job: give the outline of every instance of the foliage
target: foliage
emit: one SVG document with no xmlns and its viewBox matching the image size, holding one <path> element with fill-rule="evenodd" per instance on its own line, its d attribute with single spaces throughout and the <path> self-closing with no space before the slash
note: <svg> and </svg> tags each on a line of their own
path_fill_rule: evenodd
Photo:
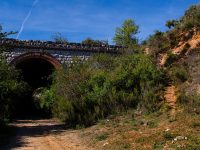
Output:
<svg viewBox="0 0 200 150">
<path fill-rule="evenodd" d="M 81 42 L 83 43 L 81 44 L 92 45 L 108 45 L 108 41 L 104 40 L 94 40 L 91 38 L 87 38 Z"/>
<path fill-rule="evenodd" d="M 190 93 L 185 93 L 187 92 L 183 89 L 182 91 L 181 89 L 177 102 L 181 105 L 182 105 L 185 111 L 192 114 L 200 114 L 200 95 L 198 93 L 194 92 Z"/>
<path fill-rule="evenodd" d="M 158 54 L 164 52 L 168 51 L 170 47 L 170 41 L 165 33 L 164 33 L 160 31 L 155 31 L 154 35 L 151 35 L 147 40 L 145 46 L 149 48 L 150 50 L 150 55 L 155 59 L 159 58 L 158 57 Z"/>
<path fill-rule="evenodd" d="M 177 26 L 179 22 L 176 20 L 170 20 L 166 22 L 166 27 L 170 28 L 169 29 L 173 28 Z"/>
<path fill-rule="evenodd" d="M 165 64 L 165 66 L 169 66 L 173 64 L 176 59 L 177 61 L 177 55 L 172 52 L 173 51 L 168 51 L 167 54 L 167 58 Z"/>
<path fill-rule="evenodd" d="M 11 113 L 15 104 L 16 99 L 21 95 L 26 88 L 26 84 L 21 80 L 19 72 L 7 64 L 6 64 L 5 60 L 1 57 L 0 58 L 0 126 L 5 125 L 3 124 L 7 123 L 10 118 Z M 12 34 L 15 32 L 3 32 L 2 30 L 2 26 L 0 26 L 0 39 L 7 37 L 7 36 Z M 0 52 L 3 52 L 4 48 L 2 47 L 0 47 Z"/>
<path fill-rule="evenodd" d="M 32 95 L 34 102 L 35 105 L 38 110 L 43 110 L 46 115 L 50 116 L 52 115 L 51 112 L 52 107 L 53 103 L 53 99 L 54 99 L 52 91 L 49 90 L 43 87 L 36 89 Z M 44 100 L 45 98 L 45 102 Z"/>
<path fill-rule="evenodd" d="M 116 44 L 117 45 L 128 47 L 129 49 L 133 49 L 137 47 L 138 47 L 138 40 L 136 36 L 137 32 L 138 34 L 139 26 L 135 24 L 135 23 L 132 19 L 128 19 L 124 21 L 122 27 L 120 28 L 116 28 L 115 37 L 114 36 L 113 40 Z"/>
<path fill-rule="evenodd" d="M 57 32 L 58 33 L 54 33 L 52 36 L 52 38 L 55 42 L 60 43 L 68 43 L 68 40 L 61 35 L 61 33 Z"/>
<path fill-rule="evenodd" d="M 192 29 L 193 27 L 197 28 L 200 27 L 200 22 L 199 24 L 200 18 L 200 5 L 198 4 L 199 5 L 195 5 L 191 6 L 179 20 L 170 20 L 166 22 L 166 26 L 170 29 L 172 28 L 176 29 L 180 29 L 185 30 Z M 175 30 L 174 30 L 175 32 L 177 31 Z"/>
<path fill-rule="evenodd" d="M 23 83 L 19 77 L 19 72 L 18 72 L 14 69 L 6 64 L 3 60 L 0 60 L 0 125 L 1 125 L 9 120 L 10 118 L 11 113 L 14 108 L 15 104 L 15 102 L 20 95 L 24 92 L 26 88 L 26 84 L 24 82 Z"/>
<path fill-rule="evenodd" d="M 128 55 L 117 57 L 106 55 L 98 55 L 92 58 L 88 62 L 76 64 L 67 67 L 58 71 L 55 77 L 54 83 L 51 88 L 45 91 L 42 97 L 42 102 L 49 104 L 50 101 L 53 114 L 70 125 L 82 124 L 87 126 L 93 124 L 98 120 L 107 116 L 110 114 L 126 110 L 130 108 L 135 108 L 138 106 L 147 111 L 154 111 L 158 109 L 160 102 L 163 76 L 162 72 L 155 67 L 151 61 L 150 58 L 142 54 L 137 54 L 133 55 Z"/>
<path fill-rule="evenodd" d="M 171 79 L 175 82 L 179 82 L 177 83 L 181 82 L 184 82 L 188 80 L 189 76 L 189 75 L 187 71 L 184 67 L 180 66 L 176 66 L 178 67 L 173 67 L 170 69 L 170 73 Z"/>
<path fill-rule="evenodd" d="M 166 140 L 172 140 L 175 136 L 170 132 L 165 132 L 164 131 L 163 136 Z"/>
<path fill-rule="evenodd" d="M 184 29 L 190 29 L 194 27 L 200 27 L 200 5 L 195 5 L 191 6 L 185 13 L 184 15 L 180 20 L 180 22 L 179 26 Z"/>
<path fill-rule="evenodd" d="M 190 39 L 193 33 L 194 35 L 194 32 L 199 30 L 200 24 L 200 5 L 193 5 L 195 6 L 191 6 L 185 13 L 184 16 L 179 19 L 175 20 L 171 20 L 167 21 L 165 25 L 170 29 L 166 32 L 164 32 L 156 31 L 155 34 L 151 35 L 150 36 L 144 43 L 143 41 L 143 45 L 146 49 L 147 47 L 149 52 L 150 50 L 150 55 L 157 61 L 159 55 L 165 53 L 170 50 L 173 49 L 178 46 L 179 43 L 184 42 L 188 40 L 189 37 Z M 171 64 L 171 60 L 174 59 L 173 55 L 170 54 L 169 61 Z M 185 50 L 188 50 L 188 45 L 186 45 Z"/>
<path fill-rule="evenodd" d="M 14 34 L 15 34 L 17 33 L 12 31 L 8 32 L 4 32 L 3 29 L 3 28 L 0 24 L 0 40 L 7 37 L 8 36 Z M 1 46 L 0 49 L 0 54 L 3 53 L 2 52 L 7 50 L 7 47 Z M 0 55 L 0 60 L 1 58 L 2 60 L 2 56 Z"/>
<path fill-rule="evenodd" d="M 10 35 L 15 34 L 17 33 L 12 31 L 8 32 L 4 32 L 3 29 L 3 28 L 0 24 L 0 39 L 5 38 Z"/>
<path fill-rule="evenodd" d="M 108 138 L 108 134 L 107 133 L 103 133 L 105 134 L 100 135 L 99 134 L 96 138 L 97 141 L 103 141 L 107 139 Z"/>
</svg>

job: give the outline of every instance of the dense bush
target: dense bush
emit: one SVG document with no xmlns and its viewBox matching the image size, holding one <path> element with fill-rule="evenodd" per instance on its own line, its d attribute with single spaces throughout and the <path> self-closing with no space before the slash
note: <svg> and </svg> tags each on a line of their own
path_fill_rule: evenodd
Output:
<svg viewBox="0 0 200 150">
<path fill-rule="evenodd" d="M 146 40 L 145 45 L 146 48 L 147 46 L 150 50 L 150 52 L 149 52 L 152 58 L 153 57 L 155 59 L 157 59 L 160 53 L 167 52 L 170 48 L 170 41 L 166 33 L 164 33 L 160 31 L 155 31 L 155 33 L 154 34 L 149 36 L 150 37 Z"/>
<path fill-rule="evenodd" d="M 179 21 L 175 20 L 170 20 L 168 21 L 167 21 L 165 25 L 167 26 L 165 27 L 168 27 L 170 29 L 176 27 L 179 23 Z"/>
<path fill-rule="evenodd" d="M 200 5 L 198 4 L 199 5 L 194 5 L 190 7 L 180 19 L 176 20 L 170 20 L 166 22 L 166 26 L 170 29 L 172 28 L 176 29 L 180 29 L 185 30 L 192 29 L 193 27 L 198 28 L 200 27 Z"/>
<path fill-rule="evenodd" d="M 21 81 L 19 74 L 15 69 L 9 66 L 1 59 L 0 60 L 0 126 L 6 123 L 10 118 L 11 113 L 15 105 L 15 101 L 23 92 L 26 88 L 26 84 L 25 83 Z"/>
<path fill-rule="evenodd" d="M 157 59 L 159 55 L 165 53 L 170 50 L 175 48 L 176 47 L 180 46 L 180 42 L 184 42 L 191 38 L 194 33 L 194 31 L 199 31 L 200 25 L 200 5 L 193 5 L 195 6 L 191 6 L 185 13 L 184 16 L 179 19 L 175 20 L 170 20 L 166 22 L 166 26 L 170 29 L 166 32 L 164 32 L 156 31 L 155 34 L 149 36 L 149 38 L 144 42 L 143 46 L 146 48 L 148 48 L 148 52 L 149 50 L 151 56 L 155 59 Z M 183 52 L 187 51 L 190 48 L 187 44 L 184 48 Z M 173 58 L 174 59 L 173 55 L 170 55 L 170 62 Z"/>
<path fill-rule="evenodd" d="M 170 75 L 172 80 L 176 83 L 184 82 L 188 80 L 189 76 L 189 74 L 187 70 L 183 67 L 182 66 L 178 66 L 176 67 L 172 67 L 170 70 Z"/>
<path fill-rule="evenodd" d="M 94 40 L 91 38 L 87 38 L 81 42 L 82 44 L 91 45 L 97 46 L 108 45 L 108 41 L 104 40 Z"/>
<path fill-rule="evenodd" d="M 145 110 L 150 111 L 154 111 L 159 108 L 159 101 L 161 97 L 162 81 L 163 75 L 161 71 L 156 68 L 148 57 L 141 54 L 113 57 L 106 55 L 100 55 L 93 58 L 86 63 L 73 65 L 73 67 L 68 66 L 58 71 L 55 77 L 54 83 L 51 88 L 43 92 L 42 100 L 43 106 L 51 108 L 54 115 L 60 118 L 68 124 L 73 125 L 79 124 L 86 125 L 94 124 L 97 120 L 105 117 L 112 113 L 115 113 L 139 106 Z"/>
<path fill-rule="evenodd" d="M 167 54 L 167 58 L 165 64 L 165 66 L 170 66 L 171 65 L 177 60 L 178 56 L 171 51 L 168 51 Z"/>
<path fill-rule="evenodd" d="M 199 94 L 196 92 L 186 93 L 186 91 L 184 90 L 182 90 L 179 95 L 178 99 L 178 103 L 183 106 L 184 110 L 188 113 L 195 114 L 200 114 L 200 94 Z"/>
<path fill-rule="evenodd" d="M 8 48 L 0 46 L 0 51 L 0 128 L 3 124 L 4 125 L 9 121 L 11 114 L 11 113 L 14 109 L 16 103 L 16 99 L 25 91 L 27 85 L 21 80 L 19 72 L 17 71 L 6 63 L 2 55 L 1 54 Z M 10 35 L 15 34 L 15 32 L 4 32 L 2 27 L 0 24 L 0 39 L 6 38 L 6 37 Z"/>
<path fill-rule="evenodd" d="M 190 29 L 194 27 L 200 27 L 200 5 L 194 5 L 192 6 L 186 11 L 184 15 L 180 20 L 180 27 L 187 29 Z"/>
</svg>

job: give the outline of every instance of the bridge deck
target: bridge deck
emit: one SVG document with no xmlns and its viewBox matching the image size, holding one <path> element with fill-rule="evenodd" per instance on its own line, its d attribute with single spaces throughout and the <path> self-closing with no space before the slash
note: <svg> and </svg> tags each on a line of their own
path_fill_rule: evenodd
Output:
<svg viewBox="0 0 200 150">
<path fill-rule="evenodd" d="M 0 39 L 0 46 L 6 46 L 10 48 L 15 48 L 32 49 L 36 49 L 51 50 L 55 50 L 72 51 L 70 50 L 77 51 L 86 51 L 95 52 L 112 53 L 120 53 L 121 50 L 123 50 L 123 48 L 122 46 L 106 45 L 89 45 L 78 43 L 63 43 L 48 41 L 37 41 L 29 40 L 21 41 L 23 40 L 10 39 L 6 38 L 4 39 Z"/>
</svg>

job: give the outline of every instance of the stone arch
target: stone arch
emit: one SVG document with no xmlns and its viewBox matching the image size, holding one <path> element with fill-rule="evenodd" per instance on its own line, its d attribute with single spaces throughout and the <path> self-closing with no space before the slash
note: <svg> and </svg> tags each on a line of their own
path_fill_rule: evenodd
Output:
<svg viewBox="0 0 200 150">
<path fill-rule="evenodd" d="M 44 112 L 36 107 L 35 103 L 34 94 L 36 92 L 40 89 L 47 87 L 48 87 L 52 84 L 52 80 L 54 71 L 59 69 L 60 67 L 61 69 L 61 63 L 49 53 L 35 52 L 28 52 L 15 57 L 10 63 L 10 65 L 14 66 L 16 69 L 20 70 L 20 74 L 24 82 L 25 81 L 26 82 L 28 86 L 28 90 L 21 96 L 19 101 L 16 103 L 15 108 L 16 115 L 28 115 L 37 114 L 41 115 L 45 113 Z"/>
<path fill-rule="evenodd" d="M 59 69 L 61 67 L 61 63 L 55 58 L 51 55 L 47 53 L 37 52 L 27 52 L 29 53 L 25 53 L 13 59 L 10 63 L 10 65 L 16 66 L 18 64 L 29 59 L 41 59 L 46 61 L 53 65 L 55 69 Z"/>
</svg>

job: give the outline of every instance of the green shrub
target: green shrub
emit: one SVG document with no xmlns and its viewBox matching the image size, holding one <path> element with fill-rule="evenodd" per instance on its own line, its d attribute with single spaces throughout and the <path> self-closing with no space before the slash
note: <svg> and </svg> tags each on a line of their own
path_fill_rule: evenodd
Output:
<svg viewBox="0 0 200 150">
<path fill-rule="evenodd" d="M 165 132 L 164 131 L 163 136 L 166 140 L 172 140 L 175 136 L 170 132 Z"/>
<path fill-rule="evenodd" d="M 107 139 L 108 138 L 108 134 L 106 133 L 105 133 L 104 134 L 96 136 L 96 140 L 98 141 L 102 141 Z"/>
<path fill-rule="evenodd" d="M 26 89 L 26 84 L 20 79 L 20 75 L 18 71 L 11 67 L 6 64 L 5 61 L 0 59 L 0 126 L 8 122 L 11 118 L 12 112 L 13 111 L 18 99 L 19 99 L 20 95 L 22 95 Z"/>
<path fill-rule="evenodd" d="M 50 89 L 43 92 L 42 100 L 41 101 L 45 107 L 46 103 L 48 107 L 52 109 L 52 113 L 57 117 L 58 117 L 69 125 L 75 126 L 78 124 L 87 126 L 93 124 L 97 121 L 113 113 L 115 113 L 128 110 L 130 108 L 136 108 L 138 105 L 145 110 L 150 112 L 155 111 L 159 108 L 160 101 L 162 93 L 161 90 L 163 87 L 163 73 L 155 67 L 150 58 L 142 54 L 137 54 L 133 55 L 129 55 L 114 57 L 107 55 L 103 55 L 95 56 L 85 63 L 69 66 L 58 71 L 55 77 L 53 84 Z"/>
<path fill-rule="evenodd" d="M 173 20 L 169 21 L 166 23 L 167 27 L 172 28 L 170 27 L 175 27 L 176 29 L 180 29 L 187 30 L 192 29 L 194 27 L 198 28 L 199 26 L 200 28 L 200 5 L 198 4 L 199 5 L 195 5 L 191 6 L 187 11 L 186 10 L 184 16 L 182 17 L 178 20 Z"/>
<path fill-rule="evenodd" d="M 149 121 L 148 124 L 149 129 L 150 128 L 154 128 L 158 126 L 157 122 L 153 121 Z"/>
<path fill-rule="evenodd" d="M 196 114 L 200 114 L 200 96 L 199 94 L 195 92 L 190 93 L 186 93 L 183 89 L 183 91 L 181 91 L 179 96 L 177 100 L 178 103 L 183 106 L 185 111 L 189 113 Z"/>
<path fill-rule="evenodd" d="M 51 112 L 54 102 L 55 97 L 54 92 L 52 89 L 41 89 L 41 91 L 39 91 L 42 97 L 39 98 L 41 99 L 37 100 L 39 101 L 34 103 L 38 104 L 37 103 L 39 104 L 39 108 L 40 108 L 46 111 L 47 114 L 51 114 Z"/>
<path fill-rule="evenodd" d="M 176 82 L 184 82 L 188 80 L 189 76 L 188 71 L 184 68 L 180 66 L 179 67 L 175 67 L 171 68 L 171 76 L 173 81 Z"/>
<path fill-rule="evenodd" d="M 2 55 L 3 52 L 8 50 L 8 48 L 4 46 L 0 46 L 0 128 L 1 128 L 7 124 L 11 118 L 12 113 L 14 110 L 14 106 L 15 108 L 18 99 L 27 88 L 27 85 L 21 80 L 20 73 L 12 67 L 7 64 Z M 3 39 L 10 35 L 15 34 L 17 33 L 15 32 L 5 32 L 4 33 L 3 28 L 0 24 L 0 39 Z"/>
<path fill-rule="evenodd" d="M 200 18 L 200 5 L 194 5 L 192 6 L 186 11 L 184 15 L 181 19 L 180 21 L 180 25 L 181 27 L 186 29 L 190 29 L 194 27 L 200 27 L 200 22 L 199 24 Z"/>
<path fill-rule="evenodd" d="M 143 137 L 136 139 L 136 143 L 141 143 L 145 141 L 145 138 Z"/>
<path fill-rule="evenodd" d="M 169 39 L 167 34 L 163 32 L 159 31 L 155 31 L 155 32 L 152 36 L 151 34 L 145 43 L 147 44 L 144 44 L 146 47 L 150 49 L 150 54 L 153 59 L 157 59 L 160 53 L 167 52 L 170 48 L 170 43 L 171 41 Z"/>
<path fill-rule="evenodd" d="M 191 137 L 187 144 L 186 144 L 185 148 L 188 150 L 199 150 L 200 148 L 200 139 L 197 135 L 196 137 Z"/>
<path fill-rule="evenodd" d="M 173 63 L 174 63 L 175 60 L 177 60 L 177 55 L 173 53 L 171 52 L 173 51 L 168 51 L 167 56 L 166 63 L 165 61 L 165 66 L 169 66 Z"/>
<path fill-rule="evenodd" d="M 153 146 L 153 150 L 158 150 L 163 149 L 165 142 L 166 141 L 155 141 L 155 142 Z"/>
</svg>

